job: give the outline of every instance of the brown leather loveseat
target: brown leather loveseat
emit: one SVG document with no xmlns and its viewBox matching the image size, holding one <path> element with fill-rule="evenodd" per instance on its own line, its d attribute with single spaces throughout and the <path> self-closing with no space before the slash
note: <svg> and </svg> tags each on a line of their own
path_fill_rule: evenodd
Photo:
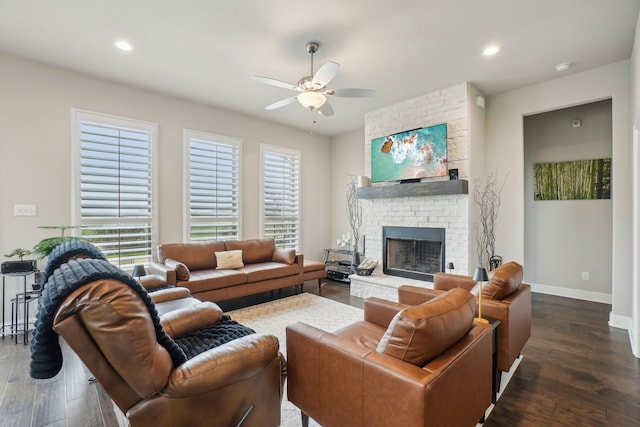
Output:
<svg viewBox="0 0 640 427">
<path fill-rule="evenodd" d="M 151 273 L 162 275 L 169 284 L 188 288 L 196 299 L 211 301 L 220 301 L 303 284 L 303 255 L 295 253 L 294 249 L 284 250 L 276 249 L 274 239 L 257 239 L 240 241 L 217 241 L 163 244 L 158 246 L 158 262 L 150 264 Z M 227 256 L 236 256 L 229 263 Z M 220 260 L 225 260 L 225 265 L 221 264 Z"/>
<path fill-rule="evenodd" d="M 497 369 L 504 371 L 509 371 L 512 365 L 521 352 L 531 334 L 531 286 L 522 282 L 523 276 L 522 266 L 515 262 L 507 262 L 489 273 L 489 282 L 485 283 L 482 292 L 482 316 L 502 321 L 497 329 Z M 398 291 L 398 298 L 401 303 L 412 305 L 420 304 L 425 301 L 451 289 L 460 287 L 471 291 L 478 283 L 469 276 L 450 274 L 440 272 L 434 275 L 434 289 L 428 289 L 405 285 L 400 287 Z"/>
<path fill-rule="evenodd" d="M 467 290 L 456 289 L 419 306 L 409 306 L 374 298 L 365 300 L 364 319 L 332 333 L 326 332 L 303 323 L 296 323 L 287 327 L 286 333 L 288 368 L 288 380 L 287 391 L 289 400 L 302 411 L 303 425 L 307 425 L 310 416 L 324 427 L 423 427 L 432 425 L 458 427 L 473 426 L 482 419 L 491 402 L 492 348 L 492 331 L 490 325 L 474 322 L 474 298 Z"/>
</svg>

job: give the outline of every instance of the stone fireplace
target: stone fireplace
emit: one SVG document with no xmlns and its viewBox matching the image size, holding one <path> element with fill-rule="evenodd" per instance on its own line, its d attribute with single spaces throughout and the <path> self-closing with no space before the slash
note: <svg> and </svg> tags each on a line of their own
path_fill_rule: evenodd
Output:
<svg viewBox="0 0 640 427">
<path fill-rule="evenodd" d="M 444 271 L 448 262 L 455 263 L 454 273 L 469 274 L 469 263 L 474 232 L 472 225 L 473 218 L 469 208 L 469 181 L 478 172 L 477 167 L 481 154 L 475 147 L 481 147 L 485 143 L 482 128 L 484 121 L 484 110 L 475 100 L 481 95 L 472 84 L 462 83 L 370 112 L 365 115 L 365 136 L 364 147 L 365 175 L 371 177 L 371 140 L 405 130 L 443 123 L 447 123 L 447 164 L 449 169 L 458 169 L 458 180 L 453 180 L 433 178 L 414 183 L 385 182 L 359 189 L 358 194 L 363 211 L 363 221 L 361 232 L 364 242 L 364 257 L 378 260 L 379 266 L 371 276 L 352 276 L 350 294 L 364 298 L 374 296 L 397 301 L 397 287 L 404 284 L 427 287 L 432 286 L 432 274 L 437 271 Z M 388 248 L 383 230 L 387 227 L 406 228 L 425 228 L 442 230 L 441 246 L 424 243 L 406 243 L 402 237 Z M 389 253 L 397 265 L 388 267 Z"/>
<path fill-rule="evenodd" d="M 433 281 L 433 273 L 444 271 L 445 263 L 445 229 L 429 227 L 402 227 L 384 226 L 383 231 L 383 273 L 390 275 L 422 280 Z"/>
</svg>

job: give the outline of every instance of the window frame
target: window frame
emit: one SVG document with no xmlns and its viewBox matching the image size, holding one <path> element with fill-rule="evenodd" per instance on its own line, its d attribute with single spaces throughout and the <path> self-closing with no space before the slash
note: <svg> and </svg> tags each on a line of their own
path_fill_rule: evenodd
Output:
<svg viewBox="0 0 640 427">
<path fill-rule="evenodd" d="M 191 239 L 191 191 L 190 184 L 191 170 L 190 166 L 191 150 L 191 140 L 195 138 L 201 142 L 209 143 L 213 145 L 219 144 L 230 145 L 235 145 L 238 152 L 237 169 L 237 239 L 241 240 L 243 231 L 242 220 L 242 139 L 206 132 L 190 129 L 184 129 L 183 136 L 183 159 L 184 163 L 183 170 L 183 208 L 183 220 L 184 226 L 183 233 L 184 241 L 192 242 L 203 241 L 197 239 L 195 240 Z"/>
<path fill-rule="evenodd" d="M 149 134 L 151 155 L 150 159 L 151 175 L 151 231 L 149 263 L 157 258 L 157 252 L 159 228 L 158 189 L 158 124 L 156 123 L 102 113 L 72 108 L 71 113 L 71 188 L 71 225 L 77 227 L 71 230 L 71 236 L 81 237 L 83 224 L 82 209 L 81 179 L 82 175 L 81 164 L 81 126 L 83 122 L 147 132 Z M 87 222 L 95 225 L 110 224 L 119 225 L 132 219 L 118 217 L 117 221 L 113 222 L 114 217 L 95 219 Z M 122 268 L 129 268 L 126 263 Z"/>
<path fill-rule="evenodd" d="M 265 213 L 265 168 L 266 154 L 271 153 L 287 156 L 294 156 L 297 160 L 297 222 L 296 247 L 281 247 L 276 241 L 276 247 L 282 249 L 295 249 L 298 253 L 301 249 L 302 239 L 302 215 L 301 200 L 302 190 L 301 174 L 302 154 L 300 150 L 260 143 L 260 203 L 259 220 L 260 234 L 261 238 L 266 238 L 265 233 L 265 224 L 266 220 Z"/>
</svg>

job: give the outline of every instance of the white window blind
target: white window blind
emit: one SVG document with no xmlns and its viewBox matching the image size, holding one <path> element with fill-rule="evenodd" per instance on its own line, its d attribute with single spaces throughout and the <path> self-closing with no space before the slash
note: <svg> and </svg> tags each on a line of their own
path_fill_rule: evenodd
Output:
<svg viewBox="0 0 640 427">
<path fill-rule="evenodd" d="M 190 131 L 185 131 L 185 137 L 188 147 L 188 178 L 187 189 L 189 210 L 187 218 L 189 240 L 193 241 L 204 240 L 231 240 L 240 238 L 240 201 L 239 197 L 240 189 L 239 167 L 240 150 L 241 144 L 239 140 L 221 136 Z"/>
<path fill-rule="evenodd" d="M 263 145 L 262 150 L 262 230 L 263 238 L 274 238 L 277 248 L 289 248 L 299 250 L 300 215 L 299 208 L 299 173 L 300 155 L 298 151 Z"/>
<path fill-rule="evenodd" d="M 100 248 L 111 262 L 123 268 L 131 267 L 136 264 L 147 264 L 151 261 L 154 242 L 153 142 L 155 138 L 155 125 L 130 120 L 120 119 L 78 111 L 75 123 L 79 149 L 79 166 L 76 174 L 78 186 L 77 207 L 83 237 Z"/>
</svg>

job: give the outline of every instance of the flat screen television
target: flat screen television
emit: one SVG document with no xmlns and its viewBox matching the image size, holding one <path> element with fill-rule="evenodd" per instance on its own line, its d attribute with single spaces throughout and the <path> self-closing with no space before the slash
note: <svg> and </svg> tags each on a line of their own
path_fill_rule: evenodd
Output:
<svg viewBox="0 0 640 427">
<path fill-rule="evenodd" d="M 423 178 L 447 176 L 447 123 L 406 131 L 371 140 L 371 182 L 400 181 L 416 181 Z"/>
</svg>

